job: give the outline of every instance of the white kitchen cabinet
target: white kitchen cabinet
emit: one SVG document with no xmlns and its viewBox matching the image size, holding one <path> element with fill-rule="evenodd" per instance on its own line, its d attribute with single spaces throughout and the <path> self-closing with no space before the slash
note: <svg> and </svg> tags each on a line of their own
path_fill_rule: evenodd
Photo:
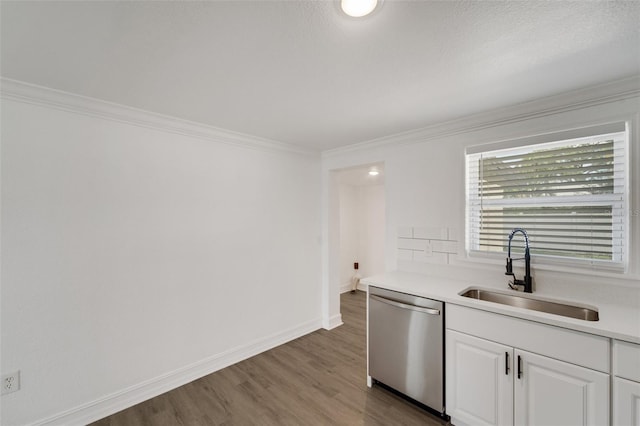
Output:
<svg viewBox="0 0 640 426">
<path fill-rule="evenodd" d="M 446 404 L 448 414 L 456 419 L 461 424 L 484 426 L 494 425 L 507 426 L 513 424 L 513 385 L 510 367 L 513 349 L 507 346 L 453 331 L 448 330 L 446 334 L 447 360 L 446 364 L 447 394 Z"/>
<path fill-rule="evenodd" d="M 617 377 L 613 378 L 613 399 L 614 403 L 613 412 L 613 425 L 618 426 L 640 426 L 640 383 Z"/>
<path fill-rule="evenodd" d="M 514 414 L 515 424 L 520 426 L 547 425 L 580 425 L 599 426 L 608 424 L 609 375 L 593 370 L 524 351 L 514 350 L 514 384 Z"/>
<path fill-rule="evenodd" d="M 446 410 L 455 426 L 468 425 L 568 426 L 570 425 L 599 426 L 609 425 L 610 366 L 609 361 L 610 340 L 599 337 L 460 306 L 447 306 L 446 352 Z"/>
<path fill-rule="evenodd" d="M 613 425 L 618 426 L 640 426 L 640 345 L 621 341 L 614 341 L 614 373 L 616 377 L 613 378 Z"/>
<path fill-rule="evenodd" d="M 599 426 L 608 424 L 609 375 L 571 364 L 451 330 L 446 330 L 447 360 L 447 411 L 455 425 L 514 425 L 529 426 L 574 425 Z"/>
</svg>

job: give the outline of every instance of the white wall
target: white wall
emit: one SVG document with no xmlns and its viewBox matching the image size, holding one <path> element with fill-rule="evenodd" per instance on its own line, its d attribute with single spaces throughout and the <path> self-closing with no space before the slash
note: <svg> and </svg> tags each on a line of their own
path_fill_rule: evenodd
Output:
<svg viewBox="0 0 640 426">
<path fill-rule="evenodd" d="M 360 192 L 359 187 L 345 184 L 340 184 L 339 189 L 339 203 L 340 221 L 339 225 L 340 231 L 340 244 L 339 248 L 340 264 L 340 277 L 341 293 L 351 288 L 351 279 L 354 274 L 353 263 L 359 261 L 359 240 L 361 232 L 360 227 L 363 216 L 358 210 Z"/>
<path fill-rule="evenodd" d="M 285 340 L 322 326 L 329 328 L 339 324 L 339 281 L 329 244 L 336 239 L 330 224 L 336 220 L 330 206 L 336 202 L 329 187 L 338 184 L 330 171 L 363 164 L 385 162 L 386 208 L 385 269 L 398 268 L 396 233 L 400 226 L 464 229 L 464 150 L 467 146 L 565 129 L 618 118 L 634 119 L 632 142 L 631 266 L 627 277 L 601 276 L 588 272 L 534 272 L 539 287 L 559 292 L 564 282 L 577 282 L 610 297 L 617 288 L 638 286 L 640 271 L 640 168 L 638 133 L 640 98 L 638 88 L 627 97 L 611 94 L 617 87 L 591 90 L 474 117 L 368 144 L 325 153 L 321 169 L 317 157 L 281 151 L 245 148 L 113 120 L 20 101 L 2 99 L 2 240 L 1 371 L 22 371 L 22 390 L 2 397 L 2 425 L 23 424 L 45 419 L 64 424 L 89 422 L 96 413 L 107 414 Z M 448 272 L 479 281 L 503 276 L 503 264 L 469 265 L 462 256 Z M 322 267 L 322 287 L 317 280 Z"/>
<path fill-rule="evenodd" d="M 339 188 L 340 234 L 340 279 L 341 293 L 351 289 L 351 279 L 354 275 L 353 262 L 359 262 L 359 273 L 361 277 L 370 276 L 384 272 L 385 206 L 384 185 L 358 185 L 340 184 Z"/>
<path fill-rule="evenodd" d="M 359 198 L 358 209 L 361 213 L 360 222 L 360 229 L 358 243 L 358 255 L 360 263 L 360 273 L 362 277 L 376 275 L 384 272 L 385 268 L 385 212 L 386 208 L 385 195 L 385 189 L 384 185 L 359 186 Z"/>
<path fill-rule="evenodd" d="M 631 232 L 629 273 L 625 275 L 603 274 L 588 270 L 562 271 L 544 271 L 534 268 L 537 290 L 561 293 L 571 291 L 565 284 L 570 283 L 615 297 L 611 288 L 640 287 L 640 167 L 639 119 L 640 109 L 639 82 L 638 78 L 570 93 L 464 119 L 355 146 L 323 153 L 323 176 L 325 188 L 331 187 L 328 177 L 332 171 L 369 163 L 384 162 L 387 207 L 385 248 L 386 270 L 404 269 L 427 273 L 447 273 L 478 283 L 489 280 L 504 280 L 504 262 L 478 264 L 467 260 L 463 249 L 456 255 L 452 266 L 442 267 L 425 263 L 408 263 L 398 260 L 397 233 L 401 227 L 418 227 L 457 230 L 462 237 L 465 227 L 465 212 L 464 159 L 465 147 L 475 145 L 586 126 L 620 119 L 631 120 L 634 126 L 631 138 L 631 197 L 630 212 Z M 332 289 L 334 276 L 330 267 L 324 270 L 325 286 Z M 338 306 L 329 306 L 328 312 L 336 311 Z M 327 264 L 331 264 L 331 257 L 327 257 Z"/>
<path fill-rule="evenodd" d="M 62 424 L 82 423 L 123 408 L 245 357 L 315 329 L 321 326 L 320 249 L 320 156 L 269 149 L 247 148 L 5 98 L 2 103 L 2 301 L 1 309 L 2 373 L 21 370 L 22 390 L 2 397 L 2 425 L 21 425 L 47 419 Z"/>
</svg>

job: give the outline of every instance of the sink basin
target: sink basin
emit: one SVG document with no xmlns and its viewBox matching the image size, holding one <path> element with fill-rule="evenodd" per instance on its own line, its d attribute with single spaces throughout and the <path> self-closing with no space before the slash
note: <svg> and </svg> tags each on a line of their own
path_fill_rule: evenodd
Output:
<svg viewBox="0 0 640 426">
<path fill-rule="evenodd" d="M 589 321 L 598 321 L 599 317 L 597 309 L 567 304 L 562 302 L 557 302 L 533 298 L 519 294 L 510 294 L 510 293 L 478 288 L 470 288 L 459 294 L 464 297 L 527 309 Z"/>
</svg>

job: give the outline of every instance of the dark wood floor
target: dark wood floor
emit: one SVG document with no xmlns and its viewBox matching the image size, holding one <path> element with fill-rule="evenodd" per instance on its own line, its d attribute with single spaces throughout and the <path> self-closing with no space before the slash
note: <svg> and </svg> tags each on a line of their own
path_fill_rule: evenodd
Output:
<svg viewBox="0 0 640 426">
<path fill-rule="evenodd" d="M 358 292 L 354 294 L 346 293 L 341 296 L 341 309 L 344 325 L 330 331 L 320 330 L 226 368 L 94 423 L 95 426 L 175 425 L 432 425 L 445 425 L 443 421 L 377 385 L 370 389 L 366 385 L 365 313 L 365 293 Z"/>
</svg>

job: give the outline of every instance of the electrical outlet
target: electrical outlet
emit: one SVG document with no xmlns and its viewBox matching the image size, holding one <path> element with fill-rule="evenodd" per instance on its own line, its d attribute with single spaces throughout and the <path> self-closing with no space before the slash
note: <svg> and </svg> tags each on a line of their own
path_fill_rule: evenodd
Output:
<svg viewBox="0 0 640 426">
<path fill-rule="evenodd" d="M 425 247 L 425 256 L 433 256 L 433 251 L 432 244 L 429 242 L 428 242 Z"/>
<path fill-rule="evenodd" d="M 20 370 L 9 374 L 3 375 L 2 376 L 1 380 L 2 384 L 2 395 L 18 391 L 20 388 Z"/>
</svg>

